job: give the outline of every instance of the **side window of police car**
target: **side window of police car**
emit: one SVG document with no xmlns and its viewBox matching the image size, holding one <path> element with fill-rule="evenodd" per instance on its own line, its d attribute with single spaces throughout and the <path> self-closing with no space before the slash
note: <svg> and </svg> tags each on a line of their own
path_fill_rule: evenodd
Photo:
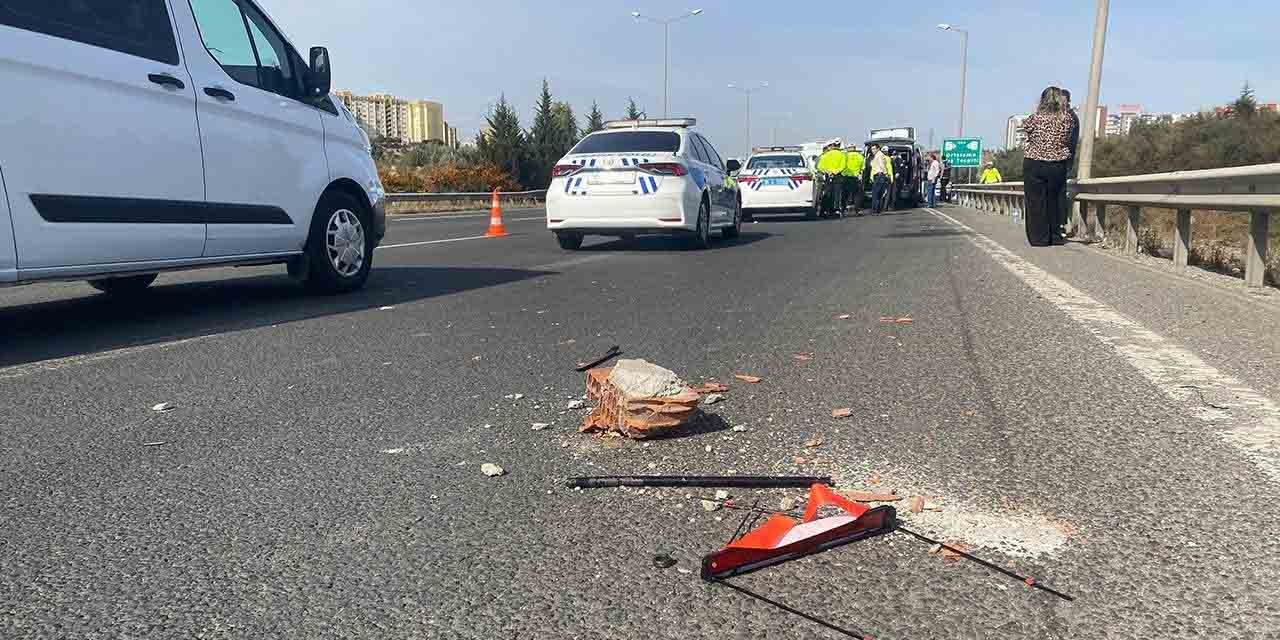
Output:
<svg viewBox="0 0 1280 640">
<path fill-rule="evenodd" d="M 719 155 L 713 144 L 707 139 L 703 138 L 703 141 L 706 147 L 709 157 L 713 165 L 715 165 L 721 169 L 721 171 L 726 171 L 724 160 Z"/>
<path fill-rule="evenodd" d="M 0 0 L 0 24 L 83 43 L 173 65 L 179 64 L 177 47 L 165 0 L 119 0 L 115 2 L 51 2 L 47 0 Z"/>
<path fill-rule="evenodd" d="M 242 84 L 259 88 L 286 97 L 300 99 L 304 94 L 296 58 L 279 34 L 253 6 L 234 0 L 191 0 L 191 6 L 206 50 L 233 79 Z"/>
<path fill-rule="evenodd" d="M 691 134 L 686 138 L 689 151 L 692 158 L 701 163 L 706 164 L 710 164 L 711 162 L 707 155 L 705 150 L 697 134 Z"/>
</svg>

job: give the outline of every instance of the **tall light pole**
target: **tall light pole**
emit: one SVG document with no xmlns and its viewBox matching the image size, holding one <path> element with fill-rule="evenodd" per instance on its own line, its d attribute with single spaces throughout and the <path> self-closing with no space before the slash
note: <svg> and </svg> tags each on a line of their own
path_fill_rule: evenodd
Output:
<svg viewBox="0 0 1280 640">
<path fill-rule="evenodd" d="M 745 94 L 746 98 L 746 134 L 745 138 L 746 144 L 746 149 L 743 158 L 749 157 L 751 153 L 751 93 L 768 87 L 769 83 L 765 81 L 756 86 L 742 86 L 734 84 L 727 85 L 729 89 L 739 91 Z"/>
<path fill-rule="evenodd" d="M 669 56 L 669 35 L 670 25 L 676 22 L 702 14 L 704 9 L 692 9 L 681 15 L 665 19 L 655 18 L 645 15 L 638 11 L 634 11 L 631 15 L 638 21 L 643 20 L 662 25 L 664 29 L 664 91 L 663 118 L 669 117 L 669 71 L 670 67 Z"/>
<path fill-rule="evenodd" d="M 959 33 L 962 37 L 961 93 L 960 104 L 960 112 L 958 132 L 958 137 L 963 137 L 966 117 L 967 89 L 967 53 L 969 32 L 950 24 L 945 23 L 937 25 L 937 28 L 944 31 Z"/>
</svg>

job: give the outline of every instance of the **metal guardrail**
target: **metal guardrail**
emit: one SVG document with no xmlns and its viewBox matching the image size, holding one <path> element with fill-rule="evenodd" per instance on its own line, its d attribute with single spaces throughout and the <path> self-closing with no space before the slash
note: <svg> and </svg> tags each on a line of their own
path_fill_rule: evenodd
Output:
<svg viewBox="0 0 1280 640">
<path fill-rule="evenodd" d="M 478 203 L 488 203 L 492 197 L 492 192 L 485 192 L 481 193 L 387 193 L 387 199 L 389 203 L 417 203 L 474 201 Z M 502 198 L 520 198 L 534 200 L 545 200 L 546 189 L 517 192 L 498 192 Z"/>
<path fill-rule="evenodd" d="M 1069 182 L 1066 196 L 1080 205 L 1075 219 L 1078 229 L 1088 229 L 1092 239 L 1102 239 L 1105 234 L 1106 207 L 1110 205 L 1128 207 L 1123 250 L 1129 254 L 1137 254 L 1141 208 L 1146 206 L 1176 210 L 1176 222 L 1173 233 L 1174 263 L 1178 269 L 1185 269 L 1188 263 L 1192 236 L 1192 209 L 1246 213 L 1251 217 L 1245 252 L 1245 281 L 1249 287 L 1262 287 L 1265 280 L 1270 222 L 1273 213 L 1280 210 L 1280 163 L 1229 168 L 1089 179 Z M 1022 182 L 957 185 L 953 188 L 963 205 L 1008 215 L 1013 209 L 1026 209 Z"/>
</svg>

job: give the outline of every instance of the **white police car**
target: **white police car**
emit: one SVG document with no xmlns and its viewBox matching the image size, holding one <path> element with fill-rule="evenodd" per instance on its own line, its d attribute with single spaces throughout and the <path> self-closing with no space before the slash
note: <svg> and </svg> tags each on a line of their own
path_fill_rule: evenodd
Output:
<svg viewBox="0 0 1280 640">
<path fill-rule="evenodd" d="M 802 147 L 798 146 L 757 147 L 737 177 L 742 193 L 744 217 L 749 221 L 756 213 L 777 213 L 801 211 L 816 217 L 815 188 L 812 169 L 806 161 Z"/>
<path fill-rule="evenodd" d="M 625 237 L 643 234 L 677 234 L 690 236 L 698 248 L 709 247 L 712 230 L 719 230 L 725 238 L 737 237 L 741 226 L 741 202 L 738 186 L 729 175 L 740 168 L 736 161 L 725 162 L 707 139 L 691 129 L 697 122 L 691 119 L 613 121 L 604 130 L 588 135 L 554 166 L 546 204 L 548 229 L 555 233 L 561 247 L 569 251 L 580 248 L 586 235 Z"/>
</svg>

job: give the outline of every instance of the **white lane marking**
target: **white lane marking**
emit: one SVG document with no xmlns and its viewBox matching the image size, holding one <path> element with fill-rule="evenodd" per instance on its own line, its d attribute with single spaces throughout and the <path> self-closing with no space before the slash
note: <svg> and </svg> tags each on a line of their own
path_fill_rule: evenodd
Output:
<svg viewBox="0 0 1280 640">
<path fill-rule="evenodd" d="M 935 215 L 969 232 L 971 241 L 1026 284 L 1104 343 L 1126 358 L 1128 363 L 1165 395 L 1190 409 L 1195 416 L 1215 428 L 1222 439 L 1238 448 L 1275 482 L 1280 482 L 1280 406 L 1239 379 L 1219 371 L 1188 350 L 1166 339 L 1041 269 L 956 219 L 934 209 L 926 209 Z"/>
<path fill-rule="evenodd" d="M 443 239 L 390 245 L 380 245 L 377 249 L 379 250 L 401 248 L 455 242 L 473 240 L 487 239 L 489 236 L 481 235 L 477 236 Z"/>
<path fill-rule="evenodd" d="M 41 372 L 54 371 L 73 366 L 84 365 L 150 351 L 161 350 L 205 340 L 220 334 L 211 334 L 196 337 L 123 348 L 91 354 L 77 355 L 58 358 L 0 368 L 0 380 L 7 380 L 25 377 Z"/>
<path fill-rule="evenodd" d="M 554 270 L 598 261 L 614 257 L 617 254 L 607 253 L 597 254 L 567 259 L 547 264 L 534 266 L 532 269 L 541 270 Z"/>
</svg>

